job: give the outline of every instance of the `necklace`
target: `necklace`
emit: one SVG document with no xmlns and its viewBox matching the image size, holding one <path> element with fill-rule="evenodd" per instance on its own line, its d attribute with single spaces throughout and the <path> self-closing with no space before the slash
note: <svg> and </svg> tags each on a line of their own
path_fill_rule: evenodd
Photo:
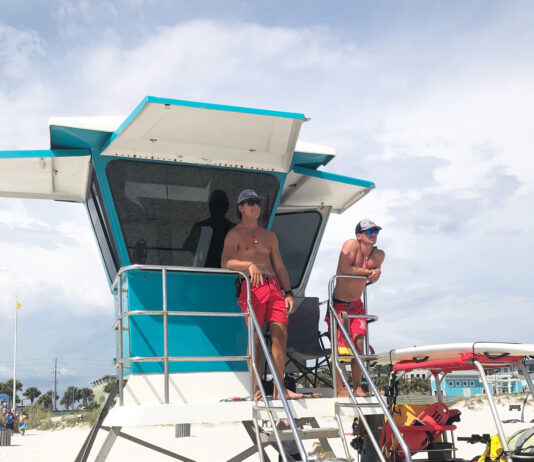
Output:
<svg viewBox="0 0 534 462">
<path fill-rule="evenodd" d="M 256 232 L 250 229 L 245 225 L 242 222 L 243 227 L 249 231 L 251 233 L 253 242 L 254 244 L 258 244 L 259 241 L 258 240 L 256 236 Z M 257 231 L 257 228 L 256 229 Z"/>
<path fill-rule="evenodd" d="M 364 265 L 367 269 L 369 266 L 369 260 L 376 247 L 373 247 L 369 255 L 370 256 L 365 257 L 364 255 Z"/>
</svg>

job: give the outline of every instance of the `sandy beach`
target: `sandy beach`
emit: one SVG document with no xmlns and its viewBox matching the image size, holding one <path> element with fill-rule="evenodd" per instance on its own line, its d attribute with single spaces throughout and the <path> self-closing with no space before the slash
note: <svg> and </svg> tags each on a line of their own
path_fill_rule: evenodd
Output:
<svg viewBox="0 0 534 462">
<path fill-rule="evenodd" d="M 237 422 L 217 425 L 193 425 L 191 429 L 191 437 L 175 438 L 174 426 L 132 427 L 123 429 L 124 432 L 197 461 L 223 461 L 250 447 L 252 443 L 242 425 Z M 14 460 L 48 462 L 69 462 L 74 460 L 89 431 L 89 427 L 81 427 L 50 431 L 28 430 L 25 436 L 13 435 L 11 447 L 0 447 L 0 461 Z M 462 411 L 462 419 L 454 436 L 469 436 L 474 433 L 496 433 L 489 405 L 485 401 L 481 403 L 472 403 L 470 408 L 463 402 L 455 406 Z M 118 438 L 107 460 L 115 462 L 154 461 L 169 461 L 173 459 L 126 440 Z M 502 397 L 498 399 L 498 409 L 502 420 L 520 418 L 521 411 L 509 411 L 509 404 L 522 404 L 522 399 Z M 534 404 L 526 405 L 524 423 L 503 423 L 505 433 L 509 436 L 520 429 L 534 426 L 530 421 L 534 418 Z M 468 459 L 480 454 L 485 447 L 481 444 L 471 445 L 467 443 L 457 442 L 458 456 Z M 100 431 L 90 458 L 93 461 L 108 432 Z M 342 454 L 341 442 L 330 440 L 338 455 Z M 323 419 L 320 423 L 326 426 L 335 426 L 333 419 Z M 268 454 L 272 460 L 277 460 L 274 451 L 269 447 Z M 256 454 L 247 460 L 260 460 Z M 306 447 L 310 448 L 313 441 L 306 441 Z M 419 454 L 415 458 L 426 458 L 426 454 Z M 346 431 L 350 430 L 350 422 L 347 420 Z"/>
</svg>

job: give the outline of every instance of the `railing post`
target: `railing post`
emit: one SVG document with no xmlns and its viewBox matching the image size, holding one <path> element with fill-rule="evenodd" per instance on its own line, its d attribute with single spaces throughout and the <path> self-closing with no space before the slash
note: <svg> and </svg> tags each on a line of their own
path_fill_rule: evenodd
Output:
<svg viewBox="0 0 534 462">
<path fill-rule="evenodd" d="M 255 353 L 256 355 L 255 346 L 254 325 L 251 316 L 250 309 L 251 305 L 250 292 L 250 282 L 247 277 L 244 280 L 246 284 L 247 296 L 247 311 L 248 341 L 250 358 L 248 361 L 249 370 L 252 371 L 253 369 L 253 364 L 255 364 Z M 253 372 L 250 376 L 250 396 L 253 401 L 255 399 L 254 380 L 254 375 Z"/>
<path fill-rule="evenodd" d="M 502 446 L 504 452 L 508 454 L 509 449 L 504 431 L 498 413 L 488 381 L 483 367 L 479 361 L 475 359 L 473 363 L 478 370 L 486 392 L 486 395 L 490 408 Z M 507 461 L 510 462 L 511 460 L 510 455 L 505 456 Z"/>
<path fill-rule="evenodd" d="M 118 332 L 118 350 L 119 372 L 119 405 L 122 406 L 124 405 L 124 398 L 123 394 L 124 382 L 124 374 L 123 351 L 123 330 L 122 307 L 122 273 L 120 273 L 119 276 L 117 292 L 118 300 L 118 315 L 119 319 Z"/>
<path fill-rule="evenodd" d="M 332 317 L 331 311 L 334 311 L 333 296 L 333 286 L 335 279 L 331 279 L 329 282 L 329 286 L 328 289 L 329 293 L 327 305 L 327 312 L 329 312 L 331 340 L 331 349 L 333 358 L 332 371 L 332 377 L 333 389 L 334 397 L 337 397 L 338 390 L 337 389 L 337 370 L 338 358 L 337 335 L 337 326 L 336 322 Z M 329 310 L 331 306 L 332 310 Z"/>
<path fill-rule="evenodd" d="M 518 366 L 522 373 L 526 381 L 528 386 L 531 393 L 532 399 L 534 399 L 534 385 L 526 367 L 521 361 L 519 364 L 518 362 Z"/>
<path fill-rule="evenodd" d="M 370 354 L 369 341 L 369 323 L 367 323 L 367 326 L 364 338 L 365 339 L 364 344 L 364 352 L 365 356 Z M 363 296 L 364 314 L 368 316 L 367 301 L 367 286 L 364 287 Z"/>
<path fill-rule="evenodd" d="M 168 316 L 167 293 L 167 268 L 163 266 L 162 271 L 162 285 L 163 307 L 163 325 L 164 347 L 164 403 L 169 405 L 169 362 L 168 339 Z"/>
</svg>

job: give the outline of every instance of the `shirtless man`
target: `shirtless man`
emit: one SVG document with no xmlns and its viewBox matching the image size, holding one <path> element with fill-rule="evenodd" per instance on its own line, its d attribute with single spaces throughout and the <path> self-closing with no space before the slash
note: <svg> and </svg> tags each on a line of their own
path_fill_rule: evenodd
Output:
<svg viewBox="0 0 534 462">
<path fill-rule="evenodd" d="M 369 219 L 364 219 L 356 225 L 356 239 L 350 239 L 344 243 L 338 260 L 337 274 L 362 276 L 366 278 L 338 278 L 334 292 L 334 307 L 337 313 L 348 312 L 348 314 L 361 315 L 365 314 L 361 297 L 367 282 L 376 282 L 381 276 L 381 266 L 385 257 L 385 253 L 376 247 L 377 235 L 382 228 Z M 363 346 L 367 325 L 366 319 L 352 318 L 349 323 L 350 327 L 349 333 L 353 339 L 358 352 L 363 355 Z M 354 392 L 354 396 L 370 396 L 360 387 L 362 372 L 355 360 L 351 360 L 351 366 Z M 338 330 L 337 341 L 339 354 L 352 354 L 340 330 Z M 338 396 L 347 397 L 349 392 L 344 388 L 340 375 L 336 373 Z M 330 327 L 328 316 L 327 321 Z"/>
<path fill-rule="evenodd" d="M 280 254 L 276 234 L 257 225 L 260 214 L 261 200 L 254 190 L 246 189 L 239 194 L 237 207 L 241 222 L 229 231 L 225 239 L 221 262 L 221 267 L 249 273 L 251 285 L 251 303 L 260 326 L 269 323 L 272 339 L 272 353 L 276 371 L 283 384 L 286 353 L 288 316 L 295 311 L 295 307 L 288 274 Z M 257 334 L 254 336 L 257 369 L 262 370 L 263 355 Z M 278 400 L 281 392 L 289 399 L 298 399 L 304 396 L 288 390 L 274 390 L 274 398 Z M 246 283 L 243 281 L 238 302 L 244 312 L 247 312 L 246 293 Z M 257 382 L 254 375 L 255 399 L 261 399 Z"/>
</svg>

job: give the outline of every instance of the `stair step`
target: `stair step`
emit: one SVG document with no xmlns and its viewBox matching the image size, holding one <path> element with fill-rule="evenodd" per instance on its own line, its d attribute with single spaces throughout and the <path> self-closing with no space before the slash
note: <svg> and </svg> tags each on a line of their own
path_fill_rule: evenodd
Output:
<svg viewBox="0 0 534 462">
<path fill-rule="evenodd" d="M 337 458 L 327 458 L 325 459 L 319 459 L 323 462 L 353 462 L 354 460 L 355 459 Z"/>
<path fill-rule="evenodd" d="M 343 407 L 358 408 L 356 407 L 364 408 L 368 408 L 381 407 L 377 400 L 376 402 L 364 402 L 355 404 L 351 402 L 336 402 L 335 405 L 337 407 Z"/>
<path fill-rule="evenodd" d="M 359 356 L 362 361 L 375 361 L 379 358 L 378 357 L 377 355 L 362 355 L 364 354 L 360 355 Z M 339 354 L 338 359 L 353 359 L 354 357 L 354 355 L 340 355 Z"/>
<path fill-rule="evenodd" d="M 253 408 L 254 411 L 265 412 L 269 412 L 273 411 L 280 412 L 285 412 L 285 408 L 282 406 L 274 406 L 258 405 L 254 405 Z"/>
<path fill-rule="evenodd" d="M 299 435 L 302 440 L 308 439 L 329 438 L 339 437 L 339 429 L 336 427 L 325 427 L 323 428 L 319 428 L 299 429 L 298 431 Z M 262 443 L 271 443 L 276 441 L 274 432 L 270 429 L 261 433 L 260 436 Z M 292 430 L 278 430 L 281 441 L 286 441 L 293 440 L 294 436 Z"/>
</svg>

